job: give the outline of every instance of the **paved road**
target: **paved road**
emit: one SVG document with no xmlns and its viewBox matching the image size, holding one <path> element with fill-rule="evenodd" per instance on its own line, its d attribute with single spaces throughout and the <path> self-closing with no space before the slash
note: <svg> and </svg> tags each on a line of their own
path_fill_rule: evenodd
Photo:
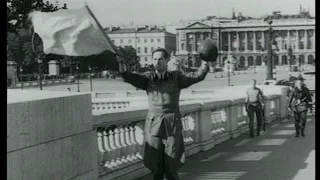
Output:
<svg viewBox="0 0 320 180">
<path fill-rule="evenodd" d="M 296 138 L 293 122 L 292 120 L 276 121 L 268 125 L 267 130 L 259 137 L 251 138 L 245 134 L 236 139 L 230 140 L 215 147 L 209 151 L 197 154 L 187 158 L 185 166 L 179 171 L 179 175 L 182 180 L 239 180 L 315 180 L 315 120 L 314 116 L 309 116 L 306 131 L 306 137 L 302 138 Z M 148 180 L 153 179 L 149 174 L 139 180 Z"/>
<path fill-rule="evenodd" d="M 93 84 L 93 91 L 135 91 L 135 88 L 129 84 L 122 82 L 121 79 L 113 80 L 94 79 Z M 228 86 L 228 79 L 226 73 L 224 73 L 222 79 L 220 71 L 217 74 L 209 73 L 205 80 L 199 83 L 188 88 L 190 89 L 213 89 L 220 88 Z M 232 75 L 230 79 L 232 85 L 243 85 L 248 84 L 250 79 L 255 78 L 258 83 L 262 83 L 266 79 L 266 75 L 264 71 L 258 71 L 256 75 L 251 71 L 246 74 L 237 75 Z M 68 85 L 44 86 L 43 88 L 44 90 L 55 91 L 67 91 L 67 88 L 70 88 L 72 92 L 77 92 L 77 84 L 66 84 Z M 80 92 L 90 92 L 90 85 L 89 80 L 80 80 Z M 288 79 L 288 72 L 284 70 L 277 72 L 277 79 Z M 315 83 L 314 78 L 307 84 L 312 90 L 312 87 L 315 87 Z M 39 87 L 29 88 L 30 89 L 39 89 Z M 297 73 L 293 73 L 292 75 L 297 75 Z M 308 76 L 304 76 L 304 77 L 308 79 Z"/>
</svg>

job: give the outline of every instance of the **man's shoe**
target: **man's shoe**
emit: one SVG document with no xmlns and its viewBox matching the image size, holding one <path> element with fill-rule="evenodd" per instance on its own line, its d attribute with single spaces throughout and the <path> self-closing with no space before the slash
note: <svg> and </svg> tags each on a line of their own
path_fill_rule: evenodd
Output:
<svg viewBox="0 0 320 180">
<path fill-rule="evenodd" d="M 253 139 L 254 136 L 253 133 L 250 133 L 250 135 Z"/>
<path fill-rule="evenodd" d="M 305 137 L 305 133 L 303 131 L 301 134 L 302 137 Z"/>
<path fill-rule="evenodd" d="M 295 137 L 299 137 L 299 134 L 296 134 Z"/>
</svg>

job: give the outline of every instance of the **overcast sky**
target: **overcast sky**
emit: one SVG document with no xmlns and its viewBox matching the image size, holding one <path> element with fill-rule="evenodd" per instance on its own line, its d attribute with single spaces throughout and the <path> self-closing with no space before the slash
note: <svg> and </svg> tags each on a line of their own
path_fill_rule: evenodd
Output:
<svg viewBox="0 0 320 180">
<path fill-rule="evenodd" d="M 311 16 L 315 16 L 315 0 L 59 0 L 60 4 L 67 3 L 69 9 L 73 9 L 82 7 L 86 1 L 89 6 L 100 22 L 105 27 L 111 25 L 129 24 L 130 20 L 137 24 L 154 24 L 175 23 L 182 19 L 184 20 L 193 19 L 200 19 L 210 15 L 222 16 L 227 17 L 231 17 L 232 13 L 232 8 L 234 8 L 236 13 L 241 12 L 245 16 L 260 17 L 266 14 L 270 14 L 275 10 L 280 10 L 284 14 L 294 14 L 299 12 L 299 5 L 301 4 L 303 8 L 310 9 Z M 55 0 L 50 0 L 51 2 L 55 2 Z"/>
</svg>

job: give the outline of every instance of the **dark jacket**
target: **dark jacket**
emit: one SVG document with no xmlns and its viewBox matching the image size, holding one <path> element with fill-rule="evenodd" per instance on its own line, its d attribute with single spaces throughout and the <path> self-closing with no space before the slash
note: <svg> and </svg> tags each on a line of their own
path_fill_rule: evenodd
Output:
<svg viewBox="0 0 320 180">
<path fill-rule="evenodd" d="M 170 143 L 165 147 L 174 147 L 172 148 L 166 148 L 166 155 L 171 157 L 173 161 L 171 162 L 170 169 L 174 171 L 182 166 L 184 162 L 184 144 L 182 136 L 182 132 L 183 128 L 181 120 L 181 116 L 179 108 L 180 94 L 181 89 L 186 88 L 205 79 L 209 69 L 208 65 L 204 70 L 199 69 L 198 72 L 194 72 L 186 74 L 178 71 L 166 72 L 163 79 L 159 79 L 155 72 L 149 72 L 143 75 L 134 73 L 126 72 L 121 74 L 124 80 L 129 83 L 138 88 L 146 91 L 148 98 L 149 110 L 146 118 L 144 131 L 146 134 L 146 138 L 153 136 L 161 137 L 165 136 L 175 140 L 167 142 Z M 144 154 L 144 162 L 147 167 L 152 170 L 156 169 L 157 163 L 153 160 L 154 156 L 151 152 L 147 151 Z"/>
<path fill-rule="evenodd" d="M 309 102 L 312 102 L 312 99 L 310 94 L 309 89 L 303 86 L 302 87 L 300 91 L 298 88 L 294 88 L 289 97 L 289 106 L 293 111 L 298 112 L 302 112 L 307 110 L 309 106 Z"/>
</svg>

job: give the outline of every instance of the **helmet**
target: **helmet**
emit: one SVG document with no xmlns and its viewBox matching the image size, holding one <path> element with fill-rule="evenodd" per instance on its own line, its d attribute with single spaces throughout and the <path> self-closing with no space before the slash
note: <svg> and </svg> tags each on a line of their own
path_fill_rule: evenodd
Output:
<svg viewBox="0 0 320 180">
<path fill-rule="evenodd" d="M 199 47 L 198 52 L 200 56 L 201 59 L 208 62 L 208 61 L 215 62 L 217 60 L 218 54 L 218 49 L 216 45 L 212 39 L 210 38 L 208 38 L 204 40 Z"/>
</svg>

